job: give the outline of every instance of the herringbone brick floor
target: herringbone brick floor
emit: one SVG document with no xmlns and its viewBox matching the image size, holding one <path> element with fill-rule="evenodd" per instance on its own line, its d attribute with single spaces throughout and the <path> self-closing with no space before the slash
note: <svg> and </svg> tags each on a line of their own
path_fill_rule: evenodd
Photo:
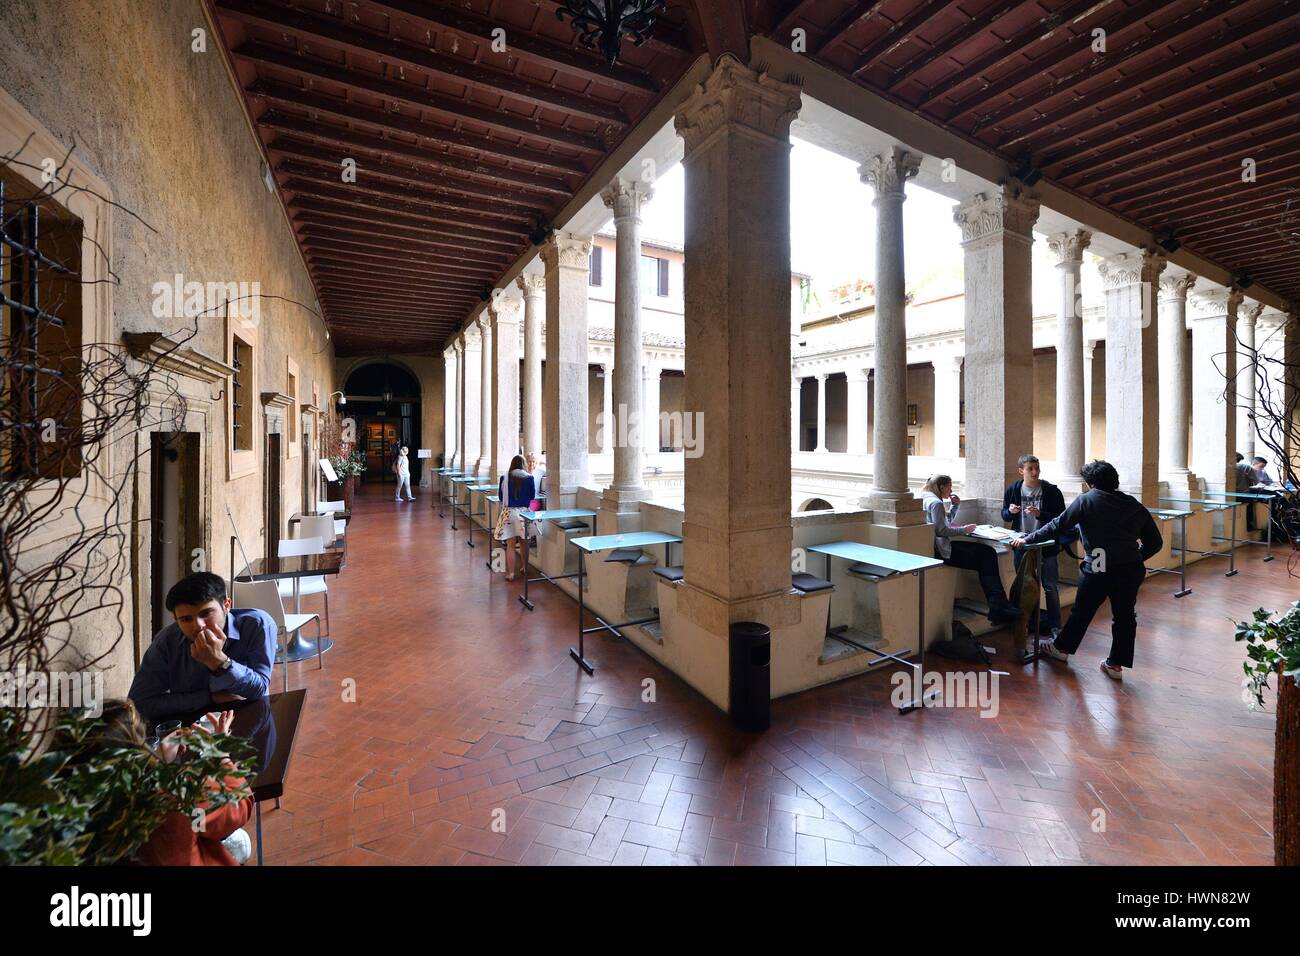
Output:
<svg viewBox="0 0 1300 956">
<path fill-rule="evenodd" d="M 594 678 L 584 675 L 567 656 L 576 625 L 576 604 L 552 587 L 538 586 L 531 615 L 516 602 L 517 587 L 485 569 L 482 534 L 473 552 L 430 507 L 430 496 L 399 504 L 378 489 L 360 494 L 348 533 L 348 567 L 330 589 L 334 648 L 320 672 L 314 662 L 294 666 L 290 683 L 310 690 L 282 807 L 263 814 L 267 862 L 335 864 L 1206 864 L 1271 864 L 1272 715 L 1249 712 L 1240 697 L 1240 653 L 1230 621 L 1258 606 L 1281 607 L 1297 592 L 1282 560 L 1264 565 L 1258 548 L 1242 553 L 1240 576 L 1225 580 L 1218 562 L 1197 566 L 1189 576 L 1196 593 L 1176 602 L 1168 579 L 1153 579 L 1142 592 L 1137 667 L 1117 686 L 1096 669 L 1106 650 L 1108 619 L 1095 626 L 1070 666 L 1046 662 L 1029 669 L 1006 664 L 1009 636 L 997 635 L 1003 669 L 998 716 L 984 719 L 975 709 L 937 709 L 900 716 L 889 707 L 889 675 L 878 672 L 774 702 L 772 728 L 762 736 L 738 733 L 710 703 L 630 644 L 605 636 L 588 637 L 588 654 L 598 665 Z M 641 699 L 644 679 L 655 681 L 655 701 Z"/>
</svg>

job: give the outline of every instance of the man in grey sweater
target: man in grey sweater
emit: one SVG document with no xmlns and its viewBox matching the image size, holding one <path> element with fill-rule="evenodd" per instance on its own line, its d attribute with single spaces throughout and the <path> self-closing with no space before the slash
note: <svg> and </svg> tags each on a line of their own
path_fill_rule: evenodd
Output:
<svg viewBox="0 0 1300 956">
<path fill-rule="evenodd" d="M 1080 472 L 1088 490 L 1073 501 L 1060 516 L 1031 534 L 1010 541 L 1013 548 L 1059 537 L 1077 526 L 1086 552 L 1075 601 L 1067 623 L 1053 640 L 1038 645 L 1041 651 L 1056 660 L 1065 661 L 1076 651 L 1098 608 L 1109 598 L 1112 612 L 1112 642 L 1109 655 L 1101 664 L 1102 671 L 1115 680 L 1121 679 L 1123 667 L 1132 667 L 1136 632 L 1136 595 L 1147 573 L 1143 561 L 1162 550 L 1164 539 L 1149 512 L 1138 500 L 1118 490 L 1119 476 L 1112 464 L 1100 460 L 1087 463 Z"/>
</svg>

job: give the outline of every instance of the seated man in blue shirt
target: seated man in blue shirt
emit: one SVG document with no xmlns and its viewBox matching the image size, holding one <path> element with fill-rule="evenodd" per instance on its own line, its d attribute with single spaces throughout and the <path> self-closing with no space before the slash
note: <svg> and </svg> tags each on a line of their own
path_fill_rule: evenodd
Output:
<svg viewBox="0 0 1300 956">
<path fill-rule="evenodd" d="M 165 604 L 175 621 L 160 631 L 145 654 L 128 694 L 145 720 L 153 722 L 212 709 L 212 705 L 242 699 L 266 698 L 277 648 L 277 625 L 267 613 L 259 609 L 232 610 L 223 579 L 209 572 L 198 572 L 179 580 L 167 593 Z"/>
</svg>

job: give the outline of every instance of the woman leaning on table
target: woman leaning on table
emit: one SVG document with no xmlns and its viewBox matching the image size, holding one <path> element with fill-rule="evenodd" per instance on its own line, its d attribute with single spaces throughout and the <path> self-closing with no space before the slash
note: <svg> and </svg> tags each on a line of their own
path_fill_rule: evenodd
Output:
<svg viewBox="0 0 1300 956">
<path fill-rule="evenodd" d="M 1005 624 L 1019 617 L 1021 612 L 1010 603 L 1003 588 L 999 570 L 997 553 L 991 545 L 965 540 L 953 540 L 959 536 L 968 534 L 976 528 L 976 524 L 952 524 L 960 505 L 960 498 L 952 492 L 952 481 L 949 475 L 936 474 L 931 476 L 923 487 L 921 500 L 929 522 L 935 529 L 935 556 L 952 566 L 976 571 L 989 607 L 989 621 L 994 624 Z"/>
</svg>

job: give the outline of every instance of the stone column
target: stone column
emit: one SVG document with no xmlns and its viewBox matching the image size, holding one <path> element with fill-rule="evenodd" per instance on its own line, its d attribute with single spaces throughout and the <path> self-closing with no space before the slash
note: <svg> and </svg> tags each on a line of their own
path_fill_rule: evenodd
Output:
<svg viewBox="0 0 1300 956">
<path fill-rule="evenodd" d="M 1234 381 L 1236 368 L 1235 329 L 1238 308 L 1242 299 L 1240 292 L 1223 288 L 1208 288 L 1193 294 L 1191 301 L 1192 363 L 1192 461 L 1195 471 L 1206 483 L 1207 491 L 1235 491 L 1236 415 L 1236 392 Z"/>
<path fill-rule="evenodd" d="M 454 421 L 453 425 L 455 436 L 455 453 L 450 466 L 462 471 L 465 466 L 466 403 L 465 398 L 466 374 L 466 340 L 463 332 L 457 334 L 452 343 L 455 365 Z"/>
<path fill-rule="evenodd" d="M 1191 358 L 1187 330 L 1186 307 L 1188 293 L 1195 285 L 1198 277 L 1185 273 L 1164 275 L 1160 280 L 1158 346 L 1160 377 L 1159 396 L 1160 418 L 1160 451 L 1159 474 L 1161 480 L 1168 483 L 1172 497 L 1198 497 L 1199 486 L 1195 476 L 1189 469 L 1188 441 L 1190 413 L 1187 397 L 1187 389 L 1191 374 Z"/>
<path fill-rule="evenodd" d="M 491 402 L 492 433 L 494 437 L 490 472 L 495 478 L 506 474 L 512 459 L 520 450 L 519 425 L 519 330 L 523 304 L 520 299 L 500 295 L 495 297 L 488 311 L 491 327 L 492 364 L 494 369 Z"/>
<path fill-rule="evenodd" d="M 875 512 L 876 523 L 897 527 L 925 523 L 919 500 L 912 497 L 907 480 L 906 314 L 903 217 L 904 184 L 919 171 L 921 157 L 896 146 L 859 167 L 860 178 L 873 188 L 876 225 L 875 383 L 873 485 L 867 500 Z"/>
<path fill-rule="evenodd" d="M 541 255 L 545 270 L 546 304 L 546 374 L 544 408 L 547 451 L 547 477 L 551 500 L 550 507 L 572 507 L 578 486 L 588 481 L 588 326 L 587 322 L 588 264 L 592 238 L 557 231 L 543 245 Z"/>
<path fill-rule="evenodd" d="M 847 445 L 846 450 L 849 454 L 863 456 L 867 454 L 869 368 L 859 367 L 847 369 L 847 413 L 846 417 Z"/>
<path fill-rule="evenodd" d="M 817 418 L 817 441 L 814 451 L 823 453 L 828 451 L 826 436 L 827 373 L 821 372 L 816 375 L 818 385 Z"/>
<path fill-rule="evenodd" d="M 456 352 L 453 344 L 444 350 L 444 367 L 443 400 L 444 410 L 443 463 L 444 467 L 453 467 L 457 449 L 457 424 L 458 392 L 459 386 L 456 376 Z"/>
<path fill-rule="evenodd" d="M 601 438 L 601 453 L 605 455 L 611 455 L 614 448 L 614 441 L 618 426 L 614 419 L 612 399 L 613 387 L 613 368 L 611 363 L 605 362 L 599 365 L 601 372 L 602 385 Z"/>
<path fill-rule="evenodd" d="M 614 444 L 613 481 L 605 493 L 604 508 L 622 516 L 637 513 L 639 501 L 648 497 L 643 477 L 645 440 L 639 436 L 643 423 L 642 328 L 640 278 L 640 207 L 652 198 L 652 190 L 639 180 L 627 180 L 619 178 L 600 193 L 605 205 L 613 211 L 616 234 L 615 339 L 612 405 L 618 425 L 617 440 Z M 620 531 L 627 521 L 620 516 Z M 657 418 L 653 429 L 657 434 Z"/>
<path fill-rule="evenodd" d="M 1244 300 L 1239 307 L 1236 327 L 1237 347 L 1237 423 L 1238 451 L 1249 459 L 1257 454 L 1255 437 L 1254 418 L 1258 388 L 1255 357 L 1257 320 L 1263 308 L 1263 304 L 1250 300 Z"/>
<path fill-rule="evenodd" d="M 462 469 L 467 473 L 474 472 L 480 459 L 480 445 L 482 434 L 481 416 L 482 400 L 482 336 L 476 321 L 462 333 L 464 341 L 462 402 L 464 411 L 462 430 Z"/>
<path fill-rule="evenodd" d="M 480 440 L 478 454 L 474 467 L 476 474 L 481 477 L 488 476 L 491 467 L 492 451 L 494 445 L 492 409 L 493 374 L 491 330 L 486 308 L 476 320 L 481 336 L 481 367 L 480 388 L 481 394 L 479 411 L 480 431 Z"/>
<path fill-rule="evenodd" d="M 790 125 L 801 107 L 799 87 L 753 70 L 725 54 L 678 112 L 674 125 L 684 140 L 685 196 L 685 414 L 700 414 L 702 426 L 695 428 L 696 456 L 685 458 L 684 586 L 678 588 L 678 614 L 697 634 L 688 680 L 718 705 L 727 701 L 726 638 L 731 621 L 758 621 L 778 629 L 795 624 L 801 611 L 791 595 L 791 457 L 770 451 L 790 446 L 790 415 L 784 389 L 774 387 L 791 369 L 790 200 Z"/>
<path fill-rule="evenodd" d="M 1017 478 L 1017 458 L 1033 449 L 1032 230 L 1038 215 L 1039 202 L 1018 190 L 978 195 L 954 208 L 954 219 L 961 226 L 964 255 L 965 377 L 967 394 L 973 397 L 966 405 L 966 474 L 964 499 L 979 501 L 975 514 L 995 523 L 1000 519 L 1001 499 L 1007 485 Z M 963 520 L 971 520 L 971 510 Z"/>
<path fill-rule="evenodd" d="M 538 274 L 524 274 L 516 280 L 524 298 L 524 357 L 522 390 L 523 394 L 523 417 L 522 428 L 524 452 L 540 456 L 543 450 L 542 413 L 542 361 L 543 357 L 542 328 L 545 305 L 545 278 Z"/>
<path fill-rule="evenodd" d="M 1285 370 L 1287 315 L 1267 307 L 1258 316 L 1256 330 L 1256 346 L 1258 350 L 1258 363 L 1256 403 L 1255 453 L 1270 459 L 1270 470 L 1279 481 L 1285 480 L 1279 473 L 1283 470 L 1283 461 L 1271 461 L 1278 455 L 1264 443 L 1267 437 L 1275 446 L 1284 435 L 1283 424 L 1286 396 Z"/>
<path fill-rule="evenodd" d="M 1056 400 L 1056 455 L 1059 478 L 1071 489 L 1080 489 L 1079 474 L 1085 455 L 1083 331 L 1080 276 L 1083 254 L 1091 239 L 1091 232 L 1078 229 L 1049 236 L 1048 244 L 1060 273 L 1060 305 L 1058 310 Z"/>
<path fill-rule="evenodd" d="M 656 365 L 647 362 L 642 365 L 642 418 L 640 433 L 645 451 L 651 454 L 659 453 L 660 447 L 660 398 L 662 369 Z"/>
<path fill-rule="evenodd" d="M 801 449 L 800 435 L 801 429 L 801 404 L 802 378 L 796 374 L 792 366 L 791 375 L 791 431 L 792 439 L 791 448 L 793 453 L 798 453 Z"/>
<path fill-rule="evenodd" d="M 1092 447 L 1093 391 L 1094 357 L 1097 340 L 1087 341 L 1083 348 L 1083 366 L 1084 400 L 1083 416 L 1084 424 L 1084 459 L 1085 463 L 1093 458 Z"/>
<path fill-rule="evenodd" d="M 957 354 L 940 354 L 933 359 L 934 373 L 934 457 L 957 460 L 960 456 L 960 417 L 962 356 Z"/>
<path fill-rule="evenodd" d="M 1106 318 L 1106 459 L 1119 471 L 1120 489 L 1139 498 L 1144 504 L 1154 505 L 1158 496 L 1159 380 L 1157 345 L 1156 298 L 1158 278 L 1165 266 L 1165 258 L 1157 253 L 1136 251 L 1106 257 L 1098 267 L 1105 288 Z"/>
</svg>

